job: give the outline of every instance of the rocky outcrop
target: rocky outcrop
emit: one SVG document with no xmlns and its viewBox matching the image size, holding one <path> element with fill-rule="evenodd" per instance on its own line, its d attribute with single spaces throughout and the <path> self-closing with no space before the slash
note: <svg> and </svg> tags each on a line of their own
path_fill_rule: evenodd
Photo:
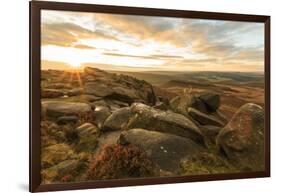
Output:
<svg viewBox="0 0 281 193">
<path fill-rule="evenodd" d="M 187 115 L 188 113 L 188 108 L 191 107 L 196 109 L 202 112 L 207 112 L 206 107 L 204 103 L 194 95 L 190 93 L 187 92 L 187 90 L 184 90 L 182 94 L 174 98 L 170 101 L 171 108 L 176 112 L 180 113 L 184 115 Z"/>
<path fill-rule="evenodd" d="M 220 105 L 220 97 L 218 94 L 211 92 L 204 93 L 197 96 L 189 92 L 185 89 L 184 89 L 183 93 L 176 97 L 171 100 L 170 103 L 171 108 L 175 111 L 185 115 L 187 114 L 188 108 L 193 108 L 201 112 L 209 114 L 211 113 L 215 113 L 218 109 Z"/>
<path fill-rule="evenodd" d="M 131 111 L 132 115 L 126 127 L 128 129 L 137 128 L 141 128 L 149 130 L 153 130 L 165 133 L 168 133 L 184 137 L 189 138 L 201 144 L 204 144 L 204 140 L 201 132 L 197 126 L 190 120 L 186 117 L 180 114 L 175 113 L 171 111 L 164 111 L 158 110 L 141 103 L 134 103 L 131 107 Z"/>
<path fill-rule="evenodd" d="M 238 105 L 243 104 L 250 99 L 242 98 L 234 101 L 227 92 L 235 92 L 235 89 L 221 90 L 220 84 L 210 87 L 203 84 L 186 83 L 179 86 L 177 81 L 172 88 L 162 87 L 161 83 L 153 86 L 146 81 L 122 74 L 108 72 L 94 68 L 86 67 L 83 72 L 76 72 L 53 70 L 42 70 L 41 77 L 42 94 L 41 107 L 42 116 L 41 125 L 41 163 L 42 182 L 49 183 L 74 182 L 88 180 L 113 179 L 137 177 L 147 177 L 225 173 L 232 173 L 244 171 L 264 171 L 264 117 L 263 110 L 260 106 L 252 104 L 246 104 L 239 109 L 229 122 L 229 119 Z M 220 108 L 221 98 L 217 92 L 224 93 L 222 101 L 226 103 Z M 93 178 L 87 178 L 87 171 L 92 171 Z M 147 169 L 148 175 L 140 175 L 143 169 Z M 143 77 L 143 75 L 131 73 L 137 77 Z M 201 87 L 195 88 L 191 88 L 196 85 Z M 202 93 L 203 90 L 211 91 Z"/>
<path fill-rule="evenodd" d="M 190 139 L 170 134 L 153 131 L 149 131 L 144 129 L 132 129 L 127 131 L 122 132 L 118 140 L 119 143 L 123 145 L 132 144 L 140 147 L 140 148 L 144 149 L 148 157 L 155 163 L 159 166 L 161 170 L 164 170 L 174 172 L 178 169 L 180 160 L 187 157 L 192 156 L 200 151 L 204 151 L 202 147 Z"/>
<path fill-rule="evenodd" d="M 229 122 L 219 133 L 217 137 L 217 144 L 219 147 L 234 164 L 238 165 L 246 170 L 259 171 L 264 171 L 264 113 L 263 109 L 259 106 L 251 103 L 249 103 L 242 106 L 235 114 Z"/>
<path fill-rule="evenodd" d="M 88 67 L 84 69 L 85 77 L 84 76 L 85 86 L 84 84 L 85 93 L 88 94 L 110 99 L 116 100 L 128 103 L 130 104 L 134 102 L 142 102 L 146 104 L 153 105 L 156 103 L 156 97 L 154 93 L 152 85 L 144 81 L 128 76 L 116 74 L 108 73 L 104 71 L 94 68 Z"/>
<path fill-rule="evenodd" d="M 97 96 L 102 97 L 108 96 L 113 94 L 113 90 L 106 84 L 101 82 L 89 82 L 84 85 L 85 93 L 86 94 L 93 95 Z"/>
</svg>

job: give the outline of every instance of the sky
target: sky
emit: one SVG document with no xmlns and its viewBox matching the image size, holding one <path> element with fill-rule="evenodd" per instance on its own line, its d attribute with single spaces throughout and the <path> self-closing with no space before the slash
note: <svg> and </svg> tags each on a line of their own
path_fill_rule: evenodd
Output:
<svg viewBox="0 0 281 193">
<path fill-rule="evenodd" d="M 133 71 L 229 71 L 252 72 L 263 72 L 264 66 L 264 23 L 240 22 L 196 19 L 148 16 L 140 16 L 112 14 L 60 11 L 46 10 L 42 10 L 41 15 L 41 69 L 64 69 L 81 68 L 84 66 L 91 66 L 106 70 Z"/>
</svg>

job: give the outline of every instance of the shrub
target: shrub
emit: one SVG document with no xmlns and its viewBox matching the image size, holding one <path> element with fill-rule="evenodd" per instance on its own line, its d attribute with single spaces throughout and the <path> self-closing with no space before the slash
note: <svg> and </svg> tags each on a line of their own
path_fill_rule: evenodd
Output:
<svg viewBox="0 0 281 193">
<path fill-rule="evenodd" d="M 59 143 L 63 143 L 65 141 L 65 137 L 63 132 L 63 128 L 59 127 L 57 124 L 50 121 L 41 121 L 41 135 L 42 147 L 43 147 Z"/>
<path fill-rule="evenodd" d="M 145 152 L 141 149 L 135 146 L 131 145 L 124 146 L 117 144 L 109 145 L 104 148 L 99 156 L 93 159 L 88 170 L 87 175 L 88 180 L 107 179 L 116 179 L 132 177 L 147 177 L 160 175 L 156 171 L 154 165 L 147 157 Z"/>
<path fill-rule="evenodd" d="M 203 152 L 193 156 L 186 160 L 181 163 L 182 173 L 184 175 L 189 175 L 208 174 L 229 173 L 234 173 L 238 170 L 230 164 L 223 158 L 218 155 L 211 153 Z"/>
<path fill-rule="evenodd" d="M 60 182 L 70 182 L 74 181 L 74 177 L 70 174 L 68 174 L 64 176 L 60 179 Z"/>
<path fill-rule="evenodd" d="M 75 143 L 79 140 L 79 136 L 77 130 L 75 128 L 71 127 L 67 127 L 66 129 L 65 127 L 65 137 L 68 143 Z"/>
</svg>

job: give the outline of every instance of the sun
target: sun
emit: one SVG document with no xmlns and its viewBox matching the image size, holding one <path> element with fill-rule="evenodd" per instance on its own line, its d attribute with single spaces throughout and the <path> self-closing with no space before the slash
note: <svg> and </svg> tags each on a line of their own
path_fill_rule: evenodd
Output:
<svg viewBox="0 0 281 193">
<path fill-rule="evenodd" d="M 81 63 L 79 62 L 69 62 L 69 65 L 74 68 L 80 68 L 81 67 Z"/>
</svg>

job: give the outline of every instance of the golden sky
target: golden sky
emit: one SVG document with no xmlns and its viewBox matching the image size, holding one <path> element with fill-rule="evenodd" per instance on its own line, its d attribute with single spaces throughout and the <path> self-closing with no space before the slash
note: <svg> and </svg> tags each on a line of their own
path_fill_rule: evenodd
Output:
<svg viewBox="0 0 281 193">
<path fill-rule="evenodd" d="M 41 65 L 42 69 L 69 69 L 74 66 L 91 66 L 107 70 L 136 71 L 147 71 L 151 70 L 164 71 L 256 71 L 263 72 L 264 62 L 264 24 L 260 23 L 238 22 L 211 20 L 142 16 L 137 16 L 110 14 L 76 12 L 43 10 L 41 14 Z"/>
</svg>

